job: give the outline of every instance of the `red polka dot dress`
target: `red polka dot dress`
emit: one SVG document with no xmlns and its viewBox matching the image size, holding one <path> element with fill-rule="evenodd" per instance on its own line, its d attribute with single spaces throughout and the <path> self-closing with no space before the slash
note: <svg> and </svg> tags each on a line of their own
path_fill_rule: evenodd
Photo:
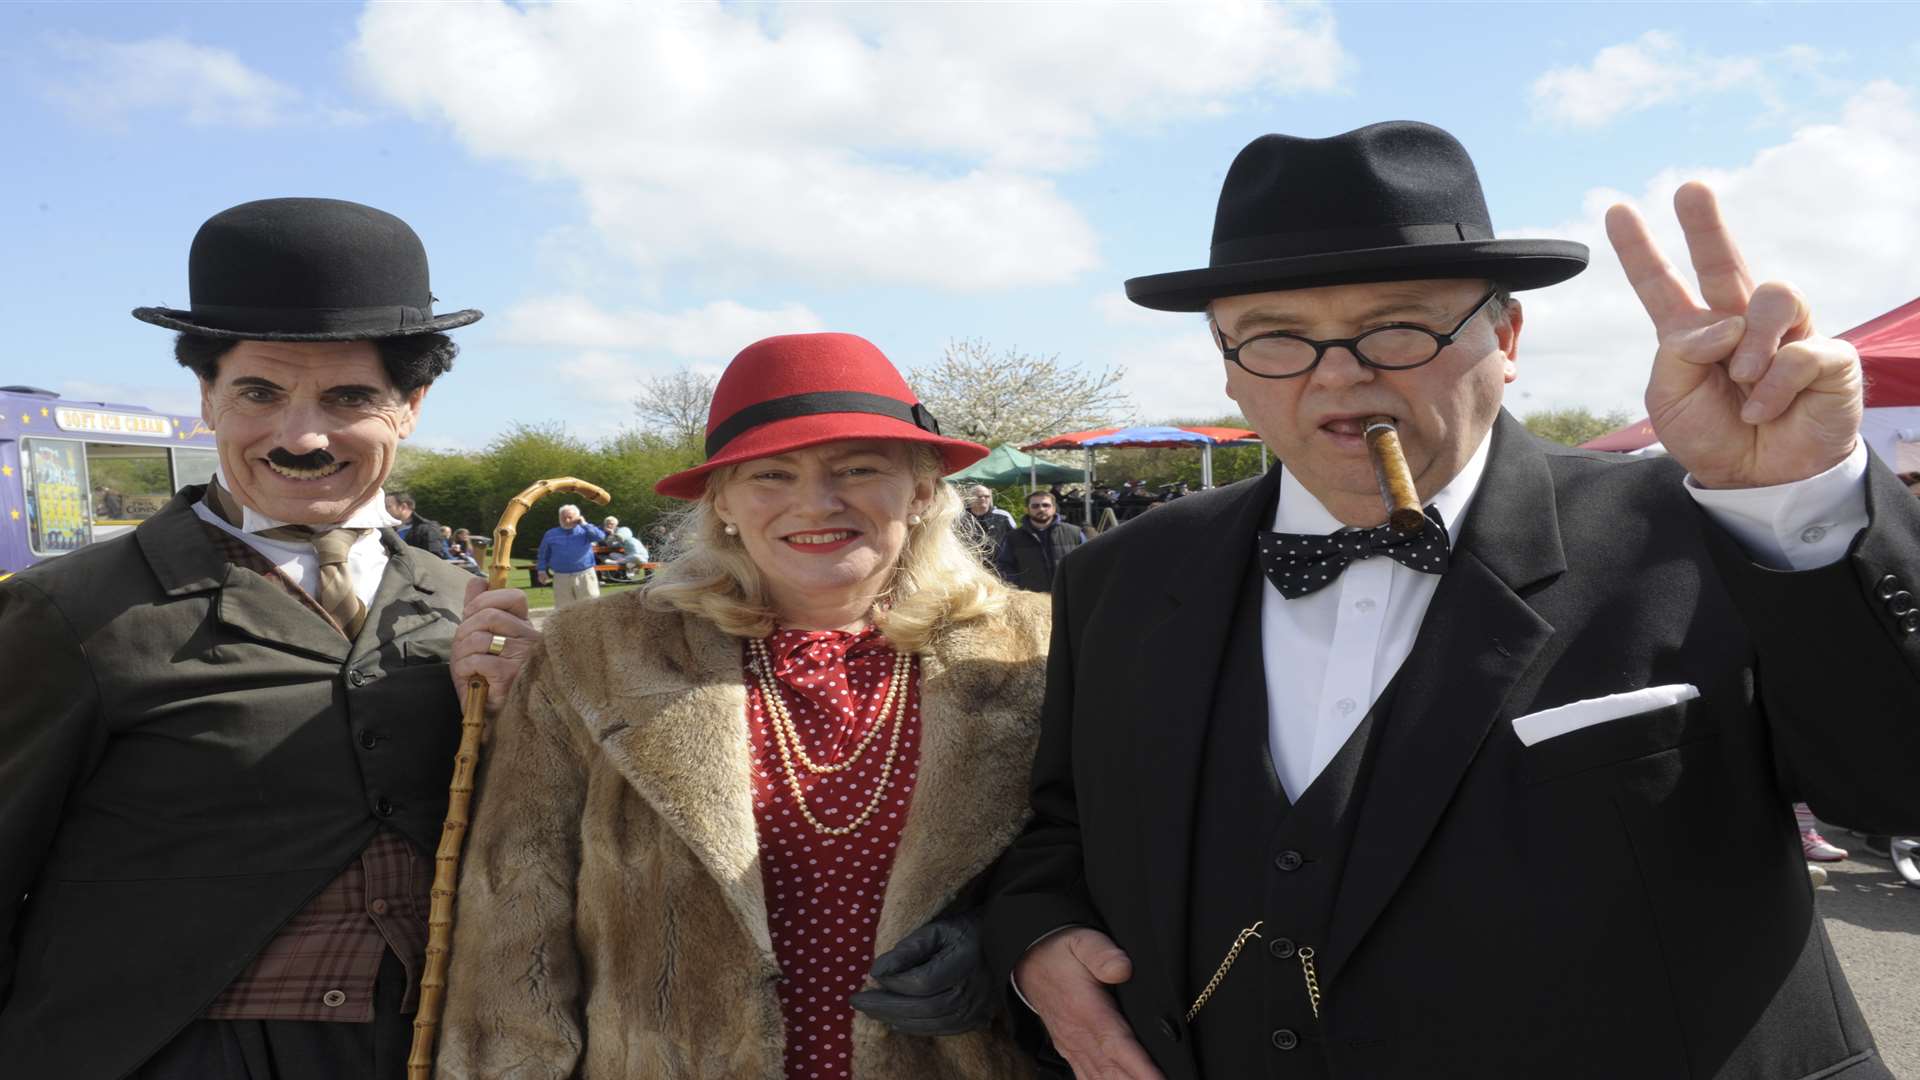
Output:
<svg viewBox="0 0 1920 1080">
<path fill-rule="evenodd" d="M 917 666 L 907 660 L 900 700 L 888 695 L 901 661 L 875 628 L 859 632 L 781 630 L 746 647 L 749 725 L 756 823 L 772 944 L 783 977 L 778 987 L 786 1037 L 786 1080 L 850 1080 L 853 1012 L 847 997 L 862 988 L 873 959 L 877 921 L 915 783 L 920 726 Z M 793 725 L 783 754 L 780 711 L 766 700 L 772 688 Z M 761 674 L 762 662 L 770 663 L 774 687 Z M 854 826 L 867 813 L 866 821 L 843 835 L 826 834 Z M 801 798 L 796 799 L 789 776 L 797 778 Z"/>
</svg>

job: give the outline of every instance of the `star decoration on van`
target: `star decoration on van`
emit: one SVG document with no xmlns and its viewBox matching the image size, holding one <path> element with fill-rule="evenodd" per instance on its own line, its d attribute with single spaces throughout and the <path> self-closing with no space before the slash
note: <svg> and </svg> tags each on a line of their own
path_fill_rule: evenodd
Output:
<svg viewBox="0 0 1920 1080">
<path fill-rule="evenodd" d="M 12 477 L 14 469 L 11 466 L 0 466 L 0 477 Z"/>
<path fill-rule="evenodd" d="M 40 410 L 40 416 L 44 418 L 49 416 L 49 410 L 43 406 Z"/>
<path fill-rule="evenodd" d="M 13 509 L 9 511 L 11 519 L 17 521 L 21 517 L 19 509 Z"/>
</svg>

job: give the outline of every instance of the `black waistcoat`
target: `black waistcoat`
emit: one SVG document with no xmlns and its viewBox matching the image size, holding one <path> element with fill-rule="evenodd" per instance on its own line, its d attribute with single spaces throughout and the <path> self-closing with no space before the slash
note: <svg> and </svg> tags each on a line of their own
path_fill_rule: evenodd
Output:
<svg viewBox="0 0 1920 1080">
<path fill-rule="evenodd" d="M 1203 1078 L 1305 1078 L 1328 1076 L 1321 1031 L 1310 1002 L 1300 950 L 1323 947 L 1365 785 L 1372 733 L 1390 698 L 1392 685 L 1295 805 L 1290 805 L 1272 762 L 1269 745 L 1268 708 L 1260 628 L 1261 594 L 1266 585 L 1256 560 L 1242 590 L 1216 688 L 1202 766 L 1191 869 L 1189 989 L 1195 997 L 1207 983 L 1242 930 L 1261 920 L 1260 937 L 1251 940 L 1191 1026 Z"/>
</svg>

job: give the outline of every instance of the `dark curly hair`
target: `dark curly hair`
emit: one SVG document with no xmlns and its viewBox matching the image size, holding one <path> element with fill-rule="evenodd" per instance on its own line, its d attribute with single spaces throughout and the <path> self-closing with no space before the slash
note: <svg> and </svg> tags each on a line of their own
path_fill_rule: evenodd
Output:
<svg viewBox="0 0 1920 1080">
<path fill-rule="evenodd" d="M 453 340 L 445 334 L 426 333 L 373 340 L 389 379 L 397 390 L 405 394 L 430 385 L 451 368 L 459 350 Z M 178 363 L 209 383 L 216 379 L 219 359 L 238 344 L 240 340 L 215 338 L 183 331 L 176 336 L 174 354 Z"/>
</svg>

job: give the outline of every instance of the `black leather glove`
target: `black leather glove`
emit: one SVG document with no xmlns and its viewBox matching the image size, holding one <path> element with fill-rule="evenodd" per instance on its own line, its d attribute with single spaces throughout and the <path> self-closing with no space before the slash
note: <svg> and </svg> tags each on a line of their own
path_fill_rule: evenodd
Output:
<svg viewBox="0 0 1920 1080">
<path fill-rule="evenodd" d="M 869 974 L 879 987 L 858 991 L 849 998 L 854 1007 L 901 1033 L 916 1035 L 952 1035 L 983 1028 L 989 1023 L 995 999 L 983 958 L 979 916 L 972 913 L 938 918 L 914 931 L 874 962 Z"/>
</svg>

